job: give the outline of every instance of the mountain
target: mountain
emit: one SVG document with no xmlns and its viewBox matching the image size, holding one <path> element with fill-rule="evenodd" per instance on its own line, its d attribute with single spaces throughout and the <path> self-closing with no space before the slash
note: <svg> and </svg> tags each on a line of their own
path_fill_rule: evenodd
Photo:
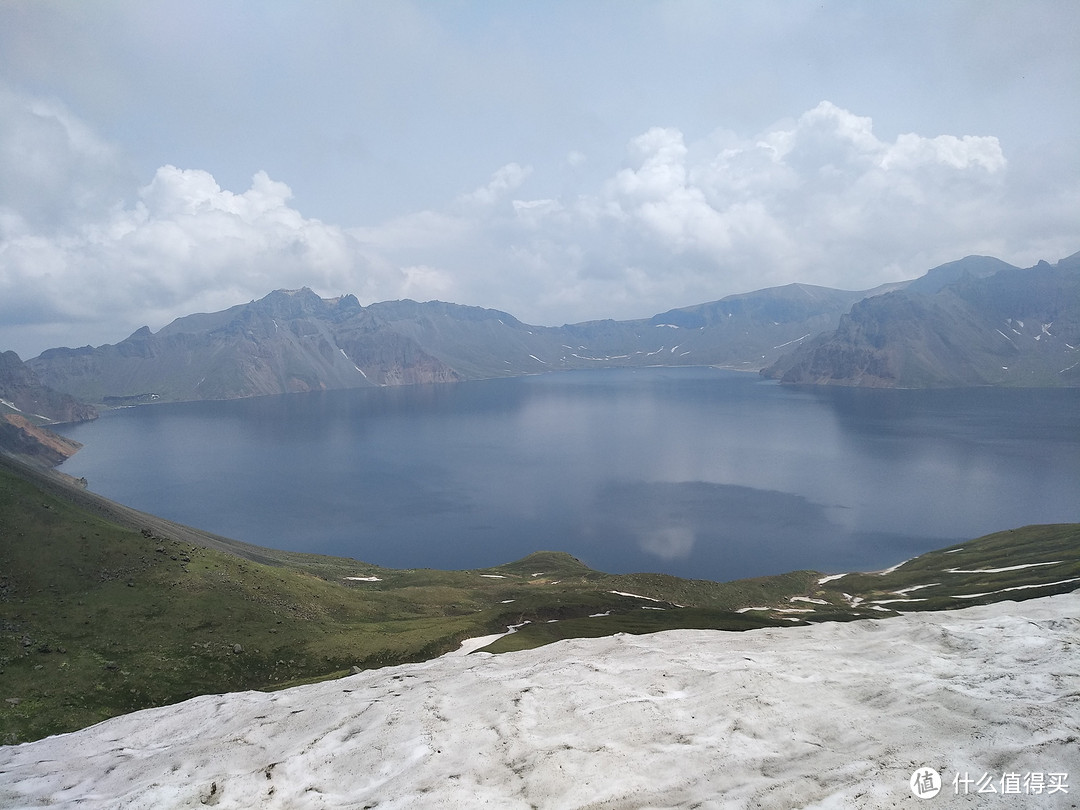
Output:
<svg viewBox="0 0 1080 810">
<path fill-rule="evenodd" d="M 934 268 L 918 279 L 857 292 L 800 284 L 764 289 L 628 321 L 602 320 L 552 327 L 529 325 L 503 311 L 441 302 L 391 301 L 362 306 L 352 294 L 325 300 L 309 289 L 273 291 L 264 298 L 221 311 L 182 317 L 154 333 L 146 326 L 113 346 L 50 349 L 26 363 L 44 384 L 82 400 L 111 406 L 156 401 L 223 399 L 294 392 L 504 377 L 568 369 L 661 365 L 708 365 L 756 371 L 787 382 L 902 387 L 985 385 L 1044 386 L 1080 385 L 1079 253 L 1052 266 L 1044 262 L 1025 270 L 990 257 L 972 256 Z"/>
<path fill-rule="evenodd" d="M 644 365 L 713 365 L 756 370 L 778 358 L 785 348 L 833 327 L 854 302 L 891 288 L 851 292 L 794 283 L 663 313 L 648 319 L 621 321 L 605 320 L 553 327 L 532 326 L 498 310 L 439 302 L 392 301 L 362 307 L 353 295 L 324 300 L 309 289 L 274 291 L 262 299 L 219 312 L 182 317 L 153 334 L 146 326 L 113 346 L 49 349 L 28 363 L 44 382 L 82 399 L 111 406 L 144 402 L 232 398 L 281 393 L 512 376 L 564 369 Z"/>
<path fill-rule="evenodd" d="M 763 374 L 786 383 L 834 384 L 878 387 L 1013 386 L 1080 386 L 1080 252 L 1051 265 L 1045 261 L 1025 270 L 983 257 L 973 257 L 936 269 L 902 290 L 857 302 L 833 332 L 819 336 L 764 370 Z"/>
<path fill-rule="evenodd" d="M 1019 268 L 992 257 L 974 255 L 935 267 L 922 276 L 910 282 L 904 289 L 909 292 L 915 292 L 927 295 L 933 295 L 949 285 L 966 278 L 983 278 L 1004 270 L 1015 270 Z"/>
<path fill-rule="evenodd" d="M 366 365 L 377 382 L 421 382 L 455 378 L 451 371 L 396 335 L 381 333 L 373 319 L 351 295 L 325 301 L 306 288 L 298 291 L 274 291 L 261 300 L 213 314 L 199 314 L 178 319 L 154 334 L 146 326 L 114 346 L 51 349 L 29 362 L 33 369 L 50 384 L 87 400 L 112 405 L 164 400 L 218 399 L 315 390 L 362 387 L 374 384 L 344 350 L 350 346 L 357 361 Z"/>
</svg>

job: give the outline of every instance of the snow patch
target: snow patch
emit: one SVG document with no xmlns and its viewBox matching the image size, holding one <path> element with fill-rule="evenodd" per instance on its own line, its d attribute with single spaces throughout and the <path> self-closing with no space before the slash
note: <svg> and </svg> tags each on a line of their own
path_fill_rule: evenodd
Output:
<svg viewBox="0 0 1080 810">
<path fill-rule="evenodd" d="M 278 691 L 210 695 L 105 721 L 85 729 L 18 746 L 0 746 L 0 806 L 16 808 L 51 806 L 103 810 L 119 807 L 194 808 L 213 800 L 219 810 L 259 807 L 269 810 L 363 807 L 856 807 L 873 810 L 911 805 L 909 776 L 920 763 L 958 770 L 1068 772 L 1080 771 L 1075 735 L 1080 722 L 1080 677 L 1075 668 L 1080 592 L 1033 600 L 871 620 L 734 632 L 687 630 L 562 641 L 542 648 L 498 656 L 463 651 L 499 636 L 471 640 L 448 656 Z M 1042 796 L 1038 806 L 1068 808 L 1075 795 Z"/>
<path fill-rule="evenodd" d="M 642 599 L 655 602 L 672 604 L 676 607 L 685 607 L 674 603 L 669 603 L 665 600 L 653 598 L 636 594 L 611 590 L 609 593 L 626 597 Z"/>
<path fill-rule="evenodd" d="M 844 573 L 840 573 L 842 574 L 829 575 L 821 578 L 817 580 L 817 584 L 821 585 L 831 581 L 837 580 L 847 575 Z"/>
<path fill-rule="evenodd" d="M 889 568 L 876 572 L 880 575 L 886 575 L 895 571 L 905 564 L 911 561 L 911 559 L 907 559 Z"/>
<path fill-rule="evenodd" d="M 809 333 L 801 337 L 781 344 L 772 348 L 777 349 L 785 347 L 801 341 L 805 339 L 811 335 Z"/>
<path fill-rule="evenodd" d="M 973 594 L 961 594 L 955 595 L 951 598 L 964 599 L 969 599 L 1002 593 L 1038 588 L 1055 586 L 1080 582 L 1080 578 L 1074 578 L 1048 583 L 1041 583 L 1009 587 L 989 592 Z"/>
<path fill-rule="evenodd" d="M 941 583 L 927 583 L 929 584 L 924 584 L 912 586 L 891 592 L 897 595 L 903 596 L 911 592 L 930 587 L 938 586 Z"/>
<path fill-rule="evenodd" d="M 1019 570 L 1029 568 L 1062 564 L 1062 561 L 1051 561 L 1053 562 L 1032 563 L 1006 567 L 981 569 L 945 569 L 949 573 L 962 573 L 966 574 L 987 573 L 998 573 Z"/>
</svg>

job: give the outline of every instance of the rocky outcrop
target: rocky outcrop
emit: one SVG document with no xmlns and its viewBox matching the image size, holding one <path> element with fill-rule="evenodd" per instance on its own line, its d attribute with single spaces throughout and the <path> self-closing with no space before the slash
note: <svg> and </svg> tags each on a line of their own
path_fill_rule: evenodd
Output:
<svg viewBox="0 0 1080 810">
<path fill-rule="evenodd" d="M 60 464 L 80 449 L 82 445 L 75 441 L 33 424 L 25 417 L 18 414 L 4 414 L 0 422 L 0 450 L 30 461 L 41 463 L 47 466 L 54 466 Z"/>
</svg>

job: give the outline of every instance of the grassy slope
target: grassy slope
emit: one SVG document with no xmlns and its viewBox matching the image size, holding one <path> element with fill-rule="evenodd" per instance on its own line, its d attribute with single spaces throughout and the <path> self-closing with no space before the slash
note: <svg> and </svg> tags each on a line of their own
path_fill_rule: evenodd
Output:
<svg viewBox="0 0 1080 810">
<path fill-rule="evenodd" d="M 342 674 L 354 666 L 374 667 L 433 657 L 454 648 L 464 638 L 503 631 L 507 625 L 532 622 L 493 645 L 492 650 L 522 649 L 563 638 L 691 627 L 734 629 L 793 624 L 792 619 L 844 619 L 888 614 L 874 608 L 943 608 L 1003 598 L 1023 598 L 1076 587 L 1078 583 L 1003 593 L 978 600 L 955 600 L 952 595 L 1080 577 L 1080 526 L 1037 527 L 973 541 L 961 553 L 925 555 L 887 575 L 852 575 L 821 585 L 812 571 L 731 583 L 685 580 L 658 574 L 611 575 L 593 571 L 563 552 L 541 552 L 514 563 L 480 571 L 389 570 L 352 560 L 274 551 L 229 541 L 127 509 L 67 485 L 57 477 L 0 459 L 0 745 L 82 727 L 110 716 L 201 694 L 249 688 L 274 688 Z M 872 599 L 898 598 L 888 592 L 942 579 L 942 567 L 998 567 L 1050 560 L 1060 563 L 998 574 L 955 575 L 939 588 L 912 592 L 910 598 L 932 597 L 909 605 L 870 605 Z M 814 608 L 815 614 L 782 613 L 791 607 Z M 789 601 L 799 596 L 826 601 L 828 605 Z M 854 608 L 844 594 L 863 598 Z M 378 581 L 349 580 L 345 577 L 378 577 Z M 749 606 L 773 609 L 736 612 Z M 615 590 L 661 601 L 620 595 Z"/>
</svg>

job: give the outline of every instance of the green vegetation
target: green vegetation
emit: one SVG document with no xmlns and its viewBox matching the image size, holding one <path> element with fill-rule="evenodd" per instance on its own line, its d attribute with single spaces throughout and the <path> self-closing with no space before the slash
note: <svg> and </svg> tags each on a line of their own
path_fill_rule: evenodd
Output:
<svg viewBox="0 0 1080 810">
<path fill-rule="evenodd" d="M 353 667 L 368 668 L 427 659 L 456 648 L 462 639 L 502 632 L 510 625 L 524 625 L 487 649 L 495 652 L 532 647 L 565 638 L 689 628 L 747 629 L 801 622 L 889 615 L 899 609 L 937 609 L 1044 595 L 1078 587 L 1080 576 L 1080 525 L 1029 527 L 965 543 L 962 551 L 929 553 L 887 574 L 852 574 L 822 584 L 814 571 L 721 584 L 654 574 L 612 575 L 594 571 L 565 553 L 541 552 L 509 564 L 477 571 L 388 570 L 353 560 L 283 552 L 240 544 L 127 509 L 0 456 L 0 745 L 79 728 L 114 715 L 208 693 L 245 689 L 272 689 L 348 673 Z M 996 573 L 946 574 L 945 569 L 1003 568 L 1046 561 L 1054 563 Z M 908 603 L 872 603 L 905 597 L 893 592 L 941 582 L 906 594 Z M 1060 582 L 1011 592 L 1004 588 Z M 974 592 L 990 595 L 967 600 L 956 597 Z"/>
<path fill-rule="evenodd" d="M 1080 587 L 1080 523 L 1025 527 L 996 533 L 944 549 L 926 553 L 884 574 L 849 574 L 818 587 L 815 594 L 846 611 L 851 611 L 850 602 L 844 595 L 861 596 L 863 601 L 856 607 L 856 615 L 871 615 L 869 611 L 881 614 L 880 607 L 890 611 L 943 610 L 1009 600 L 1017 601 L 1071 591 Z"/>
</svg>

